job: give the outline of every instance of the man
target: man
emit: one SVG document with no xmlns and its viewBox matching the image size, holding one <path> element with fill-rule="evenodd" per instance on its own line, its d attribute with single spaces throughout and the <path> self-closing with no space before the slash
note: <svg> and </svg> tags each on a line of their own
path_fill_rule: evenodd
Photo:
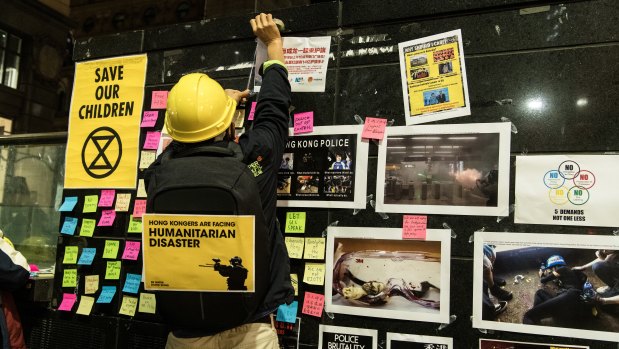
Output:
<svg viewBox="0 0 619 349">
<path fill-rule="evenodd" d="M 290 269 L 288 257 L 275 215 L 276 205 L 277 172 L 282 158 L 285 143 L 287 139 L 291 90 L 284 61 L 282 39 L 271 15 L 262 13 L 250 21 L 254 33 L 267 47 L 268 60 L 262 66 L 262 85 L 257 104 L 253 128 L 242 135 L 238 140 L 243 156 L 243 162 L 251 169 L 259 189 L 264 215 L 269 232 L 271 244 L 270 286 L 265 298 L 250 322 L 228 330 L 213 334 L 207 328 L 203 331 L 177 330 L 169 334 L 166 348 L 257 348 L 278 349 L 278 339 L 271 314 L 283 303 L 290 303 L 295 295 L 290 280 Z M 232 119 L 237 103 L 249 96 L 249 91 L 223 90 L 219 84 L 203 74 L 190 74 L 183 77 L 173 88 L 168 99 L 168 110 L 166 114 L 166 128 L 174 140 L 165 151 L 175 152 L 205 145 L 227 148 L 235 138 Z M 175 87 L 180 91 L 195 89 L 206 85 L 210 93 L 177 93 Z M 146 172 L 145 181 L 148 189 L 151 174 L 160 163 L 158 159 Z M 210 110 L 221 110 L 221 115 L 209 115 Z"/>
<path fill-rule="evenodd" d="M 350 159 L 347 155 L 347 157 L 346 161 L 342 161 L 342 156 L 340 153 L 336 153 L 336 161 L 332 163 L 331 167 L 330 165 L 330 170 L 346 170 L 350 169 Z"/>
<path fill-rule="evenodd" d="M 590 267 L 591 267 L 595 275 L 599 277 L 605 284 L 604 286 L 600 286 L 595 290 L 599 293 L 601 297 L 610 297 L 619 295 L 619 252 L 612 250 L 597 250 L 595 253 L 596 259 L 584 265 L 574 267 L 571 269 L 582 271 Z"/>
</svg>

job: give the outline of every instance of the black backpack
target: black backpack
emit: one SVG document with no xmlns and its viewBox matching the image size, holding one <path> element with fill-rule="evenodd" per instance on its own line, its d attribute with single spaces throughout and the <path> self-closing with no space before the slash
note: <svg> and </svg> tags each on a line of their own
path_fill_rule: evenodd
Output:
<svg viewBox="0 0 619 349">
<path fill-rule="evenodd" d="M 271 254 L 269 233 L 263 212 L 258 185 L 252 173 L 242 161 L 242 153 L 239 144 L 229 142 L 227 148 L 215 146 L 201 146 L 175 151 L 167 150 L 161 157 L 159 165 L 150 170 L 147 192 L 147 213 L 234 215 L 255 215 L 255 293 L 225 292 L 196 292 L 156 291 L 157 306 L 166 323 L 173 329 L 204 330 L 215 333 L 232 328 L 252 320 L 257 308 L 262 304 L 269 287 L 269 269 Z"/>
</svg>

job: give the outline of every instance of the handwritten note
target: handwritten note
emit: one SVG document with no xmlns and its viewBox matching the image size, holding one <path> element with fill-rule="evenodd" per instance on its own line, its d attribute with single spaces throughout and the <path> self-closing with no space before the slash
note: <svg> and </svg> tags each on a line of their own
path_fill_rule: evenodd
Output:
<svg viewBox="0 0 619 349">
<path fill-rule="evenodd" d="M 324 259 L 325 251 L 325 238 L 305 238 L 305 250 L 304 259 Z"/>
<path fill-rule="evenodd" d="M 64 201 L 60 207 L 59 206 L 59 211 L 62 212 L 68 212 L 73 211 L 73 210 L 77 203 L 78 199 L 78 197 L 74 196 L 70 197 L 65 197 Z"/>
<path fill-rule="evenodd" d="M 77 270 L 75 269 L 64 269 L 63 274 L 62 287 L 76 287 L 77 285 Z"/>
<path fill-rule="evenodd" d="M 77 298 L 76 294 L 63 293 L 63 298 L 60 305 L 59 304 L 58 310 L 63 311 L 71 311 L 73 306 L 75 303 Z"/>
<path fill-rule="evenodd" d="M 141 279 L 141 274 L 135 274 L 127 273 L 126 276 L 125 283 L 122 292 L 137 294 L 139 290 Z"/>
<path fill-rule="evenodd" d="M 120 212 L 127 212 L 129 208 L 131 200 L 131 194 L 129 193 L 118 193 L 116 197 L 116 202 L 115 211 Z"/>
<path fill-rule="evenodd" d="M 125 248 L 122 257 L 122 259 L 129 260 L 137 260 L 140 250 L 141 243 L 138 241 L 131 241 L 127 240 L 125 244 Z"/>
<path fill-rule="evenodd" d="M 298 275 L 296 274 L 290 274 L 291 282 L 292 285 L 294 289 L 294 295 L 297 296 L 298 296 Z"/>
<path fill-rule="evenodd" d="M 363 128 L 362 133 L 362 138 L 382 140 L 384 137 L 385 130 L 387 123 L 387 119 L 378 118 L 366 117 Z"/>
<path fill-rule="evenodd" d="M 65 246 L 65 250 L 64 255 L 63 264 L 74 264 L 77 262 L 78 250 L 78 246 Z"/>
<path fill-rule="evenodd" d="M 313 112 L 306 112 L 294 114 L 294 134 L 309 133 L 313 131 L 313 121 L 314 117 Z"/>
<path fill-rule="evenodd" d="M 151 105 L 150 109 L 165 109 L 167 105 L 168 91 L 152 91 L 151 100 Z"/>
<path fill-rule="evenodd" d="M 111 302 L 116 292 L 116 286 L 103 286 L 100 294 L 96 302 L 97 303 L 101 303 L 106 304 Z"/>
<path fill-rule="evenodd" d="M 156 150 L 158 150 L 157 149 L 159 145 L 159 141 L 161 136 L 161 132 L 159 131 L 151 131 L 147 132 L 146 137 L 144 144 L 143 149 Z"/>
<path fill-rule="evenodd" d="M 304 297 L 304 302 L 302 310 L 302 313 L 305 314 L 318 317 L 321 317 L 324 304 L 324 295 L 310 292 L 305 292 Z"/>
<path fill-rule="evenodd" d="M 150 127 L 154 127 L 156 124 L 158 117 L 158 111 L 144 111 L 142 121 L 140 126 L 141 128 Z"/>
<path fill-rule="evenodd" d="M 115 196 L 115 190 L 110 190 L 104 189 L 106 190 L 102 190 L 98 204 L 98 207 L 112 207 Z"/>
<path fill-rule="evenodd" d="M 323 285 L 324 283 L 325 267 L 325 263 L 306 263 L 305 266 L 304 277 L 303 282 L 314 285 Z"/>
<path fill-rule="evenodd" d="M 114 210 L 103 210 L 101 216 L 101 217 L 97 225 L 98 226 L 112 226 L 114 222 L 116 215 L 116 211 Z"/>
<path fill-rule="evenodd" d="M 83 236 L 92 237 L 93 235 L 96 224 L 96 220 L 92 219 L 88 219 L 84 218 L 82 221 L 82 223 L 80 231 L 80 236 Z"/>
<path fill-rule="evenodd" d="M 149 167 L 156 159 L 156 151 L 141 150 L 140 155 L 139 169 L 145 169 Z"/>
<path fill-rule="evenodd" d="M 120 277 L 121 266 L 121 262 L 119 261 L 109 261 L 107 262 L 105 278 L 107 280 L 118 280 Z"/>
<path fill-rule="evenodd" d="M 403 224 L 402 239 L 419 239 L 426 240 L 427 216 L 421 215 L 403 215 Z"/>
<path fill-rule="evenodd" d="M 306 212 L 287 212 L 286 217 L 285 233 L 305 233 Z"/>
<path fill-rule="evenodd" d="M 128 233 L 141 233 L 142 231 L 142 221 L 140 218 L 136 218 L 132 216 L 134 215 L 130 215 L 130 220 L 128 229 Z"/>
<path fill-rule="evenodd" d="M 156 299 L 154 294 L 146 293 L 140 293 L 139 298 L 139 306 L 138 310 L 139 312 L 146 313 L 155 314 L 156 310 Z"/>
<path fill-rule="evenodd" d="M 120 244 L 121 243 L 117 240 L 106 240 L 103 254 L 102 258 L 111 259 L 115 259 L 117 256 Z"/>
<path fill-rule="evenodd" d="M 254 120 L 256 107 L 257 103 L 258 102 L 254 101 L 251 104 L 250 111 L 248 117 L 248 121 L 250 121 Z"/>
<path fill-rule="evenodd" d="M 138 183 L 137 192 L 137 197 L 141 198 L 145 198 L 147 197 L 147 193 L 145 188 L 144 179 L 139 179 Z"/>
<path fill-rule="evenodd" d="M 84 204 L 82 212 L 85 213 L 89 213 L 96 212 L 98 203 L 98 195 L 89 195 L 84 197 Z"/>
<path fill-rule="evenodd" d="M 80 298 L 80 302 L 78 308 L 76 312 L 77 314 L 86 315 L 90 315 L 93 306 L 95 301 L 94 297 L 86 296 L 81 296 Z"/>
<path fill-rule="evenodd" d="M 285 242 L 288 252 L 290 258 L 294 258 L 299 259 L 303 258 L 303 252 L 305 239 L 301 237 L 287 237 L 289 236 L 285 237 Z"/>
<path fill-rule="evenodd" d="M 138 298 L 125 295 L 123 295 L 123 297 L 120 310 L 119 309 L 119 314 L 130 316 L 134 316 L 137 308 L 138 302 Z"/>
<path fill-rule="evenodd" d="M 145 212 L 146 210 L 146 200 L 140 199 L 136 199 L 134 203 L 133 217 L 141 218 Z"/>
<path fill-rule="evenodd" d="M 93 294 L 97 292 L 99 287 L 99 275 L 87 275 L 85 278 L 85 289 L 84 293 L 87 294 Z"/>
<path fill-rule="evenodd" d="M 61 231 L 62 234 L 70 235 L 74 235 L 78 222 L 78 218 L 72 217 L 65 217 L 65 219 L 62 226 Z"/>
<path fill-rule="evenodd" d="M 95 257 L 96 253 L 96 248 L 83 248 L 78 262 L 76 263 L 79 265 L 91 265 Z"/>
<path fill-rule="evenodd" d="M 294 301 L 289 305 L 283 304 L 278 307 L 276 319 L 278 321 L 291 323 L 295 323 L 298 309 L 298 301 Z"/>
</svg>

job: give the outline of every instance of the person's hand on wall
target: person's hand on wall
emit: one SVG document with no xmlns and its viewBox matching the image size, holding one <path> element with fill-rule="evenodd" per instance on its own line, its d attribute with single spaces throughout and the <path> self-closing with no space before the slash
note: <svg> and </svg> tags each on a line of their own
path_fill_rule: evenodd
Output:
<svg viewBox="0 0 619 349">
<path fill-rule="evenodd" d="M 274 22 L 271 14 L 266 14 L 262 13 L 250 20 L 253 32 L 267 47 L 268 60 L 277 60 L 284 63 L 283 44 L 279 30 L 275 22 Z"/>
</svg>

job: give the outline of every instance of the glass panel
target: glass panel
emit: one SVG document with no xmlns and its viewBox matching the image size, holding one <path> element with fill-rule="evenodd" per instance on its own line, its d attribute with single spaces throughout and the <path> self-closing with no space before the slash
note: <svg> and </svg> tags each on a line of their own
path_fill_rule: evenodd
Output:
<svg viewBox="0 0 619 349">
<path fill-rule="evenodd" d="M 12 51 L 19 54 L 20 52 L 21 54 L 21 46 L 22 42 L 21 38 L 18 37 L 11 34 L 8 43 L 8 50 Z"/>
<path fill-rule="evenodd" d="M 4 67 L 4 71 L 3 84 L 12 88 L 17 89 L 18 82 L 19 70 L 20 56 L 10 53 L 6 53 L 6 61 Z"/>
<path fill-rule="evenodd" d="M 5 50 L 1 48 L 0 49 L 0 82 L 4 81 L 3 80 L 4 72 L 4 62 Z"/>
<path fill-rule="evenodd" d="M 6 47 L 6 45 L 8 33 L 2 30 L 0 30 L 0 47 L 2 48 Z"/>
</svg>

